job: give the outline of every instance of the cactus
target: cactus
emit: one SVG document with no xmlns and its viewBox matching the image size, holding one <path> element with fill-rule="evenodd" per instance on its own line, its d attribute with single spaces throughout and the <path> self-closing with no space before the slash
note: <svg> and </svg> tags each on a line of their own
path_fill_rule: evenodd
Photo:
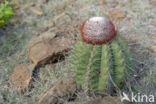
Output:
<svg viewBox="0 0 156 104">
<path fill-rule="evenodd" d="M 119 89 L 122 87 L 122 83 L 127 74 L 126 72 L 128 72 L 129 68 L 128 67 L 131 62 L 129 49 L 128 48 L 126 44 L 126 43 L 122 37 L 118 35 L 119 36 L 114 37 L 112 41 L 106 42 L 105 40 L 104 44 L 95 44 L 88 44 L 88 42 L 82 41 L 83 39 L 78 40 L 74 47 L 70 58 L 71 66 L 75 73 L 75 76 L 77 84 L 79 87 L 90 92 L 101 93 L 103 94 L 108 91 L 109 91 L 110 95 L 114 89 L 118 90 Z"/>
</svg>

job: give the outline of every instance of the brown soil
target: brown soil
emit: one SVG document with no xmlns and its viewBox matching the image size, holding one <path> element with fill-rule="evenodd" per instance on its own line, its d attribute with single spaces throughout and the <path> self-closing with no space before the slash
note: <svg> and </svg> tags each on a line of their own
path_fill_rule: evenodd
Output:
<svg viewBox="0 0 156 104">
<path fill-rule="evenodd" d="M 14 71 L 10 77 L 11 83 L 12 81 L 13 87 L 15 87 L 17 90 L 22 91 L 23 91 L 28 88 L 29 85 L 32 79 L 32 75 L 31 77 L 32 73 L 31 75 L 31 70 L 30 70 L 28 65 L 24 64 L 19 64 L 21 65 L 17 65 L 14 70 Z"/>
</svg>

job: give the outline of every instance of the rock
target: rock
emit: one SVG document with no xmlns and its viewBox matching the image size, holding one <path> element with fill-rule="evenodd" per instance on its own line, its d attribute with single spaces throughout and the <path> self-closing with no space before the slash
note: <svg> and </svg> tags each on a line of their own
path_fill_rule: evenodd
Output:
<svg viewBox="0 0 156 104">
<path fill-rule="evenodd" d="M 156 5 L 156 0 L 149 0 L 150 4 L 155 5 Z"/>
<path fill-rule="evenodd" d="M 109 13 L 109 17 L 113 19 L 114 20 L 119 21 L 125 18 L 126 17 L 126 13 L 122 11 L 110 11 Z"/>
<path fill-rule="evenodd" d="M 66 100 L 70 98 L 70 96 L 74 94 L 76 90 L 76 84 L 74 80 L 73 79 L 70 79 L 66 80 L 62 80 L 55 83 L 54 84 L 54 85 L 50 87 L 52 88 L 50 88 L 44 93 L 43 93 L 39 99 L 39 104 L 59 104 L 63 103 L 64 100 L 66 99 Z"/>
<path fill-rule="evenodd" d="M 36 5 L 32 5 L 34 6 L 30 7 L 30 11 L 34 14 L 38 16 L 42 16 L 43 15 L 43 11 L 41 7 Z"/>
<path fill-rule="evenodd" d="M 119 97 L 115 97 L 108 96 L 101 98 L 99 98 L 95 99 L 88 102 L 87 104 L 122 104 Z"/>
<path fill-rule="evenodd" d="M 54 38 L 56 35 L 53 31 L 56 29 L 54 28 L 50 28 L 50 29 L 42 33 L 38 38 L 38 40 L 48 40 L 48 41 Z"/>
<path fill-rule="evenodd" d="M 21 65 L 17 65 L 14 70 L 11 76 L 10 75 L 10 80 L 14 88 L 19 91 L 23 91 L 27 89 L 28 88 L 30 83 L 32 79 L 32 70 L 34 66 L 32 65 L 28 66 L 30 65 L 24 64 L 19 64 Z"/>
<path fill-rule="evenodd" d="M 54 11 L 53 12 L 57 15 L 58 15 L 64 12 L 66 8 L 67 5 L 69 6 L 70 4 L 69 5 L 64 2 L 66 1 L 64 0 L 60 2 L 55 2 L 55 5 L 52 6 L 52 8 Z"/>
<path fill-rule="evenodd" d="M 150 47 L 150 50 L 155 53 L 156 53 L 156 45 L 154 45 Z"/>
<path fill-rule="evenodd" d="M 43 41 L 39 41 L 41 42 L 34 43 L 31 48 L 30 46 L 29 48 L 29 52 L 28 50 L 29 54 L 28 52 L 30 60 L 35 64 L 43 63 L 43 59 L 45 61 L 46 60 L 48 60 L 46 59 L 50 56 L 50 52 L 49 48 L 50 50 L 50 45 L 47 43 Z"/>
<path fill-rule="evenodd" d="M 61 27 L 69 25 L 71 23 L 71 19 L 67 14 L 63 12 L 64 13 L 60 13 L 62 14 L 56 16 L 55 18 L 54 16 L 54 22 L 56 27 Z"/>
<path fill-rule="evenodd" d="M 99 4 L 102 5 L 106 4 L 106 0 L 98 0 Z"/>
<path fill-rule="evenodd" d="M 119 2 L 116 0 L 106 0 L 106 4 L 111 8 L 115 8 L 118 4 L 119 6 Z"/>
<path fill-rule="evenodd" d="M 35 64 L 45 64 L 50 62 L 52 63 L 57 61 L 61 59 L 70 48 L 73 43 L 74 42 L 70 39 L 63 36 L 57 37 L 55 37 L 55 34 L 51 34 L 51 35 L 48 33 L 44 33 L 35 40 L 33 39 L 30 43 L 28 47 L 28 54 L 31 61 Z"/>
</svg>

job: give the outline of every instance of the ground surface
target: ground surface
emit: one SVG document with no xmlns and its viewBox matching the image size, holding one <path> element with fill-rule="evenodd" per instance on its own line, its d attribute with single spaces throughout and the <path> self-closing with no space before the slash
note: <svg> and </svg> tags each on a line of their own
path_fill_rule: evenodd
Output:
<svg viewBox="0 0 156 104">
<path fill-rule="evenodd" d="M 156 1 L 154 0 L 11 0 L 17 4 L 16 15 L 11 23 L 5 27 L 0 29 L 0 103 L 4 104 L 18 104 L 23 103 L 28 104 L 35 103 L 40 98 L 39 96 L 54 82 L 62 78 L 67 75 L 67 71 L 65 66 L 66 60 L 60 63 L 53 65 L 47 65 L 42 69 L 47 69 L 48 75 L 47 74 L 42 78 L 44 79 L 35 82 L 32 90 L 24 94 L 24 95 L 13 90 L 10 87 L 9 77 L 13 70 L 16 65 L 20 63 L 29 63 L 27 52 L 27 45 L 31 38 L 35 37 L 52 28 L 52 32 L 57 35 L 62 34 L 68 35 L 73 38 L 79 36 L 79 25 L 86 19 L 92 16 L 99 16 L 106 15 L 110 17 L 115 24 L 119 34 L 123 35 L 128 41 L 130 46 L 133 51 L 134 55 L 134 61 L 136 64 L 136 69 L 135 67 L 136 75 L 133 77 L 136 79 L 134 85 L 136 85 L 140 93 L 154 94 L 156 97 L 156 53 L 156 49 L 152 49 L 150 48 L 156 45 Z M 87 101 L 91 99 L 83 95 L 84 97 L 79 96 L 78 101 Z"/>
</svg>

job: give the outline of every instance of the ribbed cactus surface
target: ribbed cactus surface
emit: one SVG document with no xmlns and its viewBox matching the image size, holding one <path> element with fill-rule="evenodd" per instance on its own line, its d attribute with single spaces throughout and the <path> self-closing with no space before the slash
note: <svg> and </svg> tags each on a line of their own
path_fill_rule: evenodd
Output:
<svg viewBox="0 0 156 104">
<path fill-rule="evenodd" d="M 132 65 L 131 64 L 130 53 L 127 45 L 123 38 L 119 36 L 117 36 L 113 41 L 106 44 L 100 45 L 96 45 L 88 44 L 82 41 L 81 40 L 76 43 L 72 52 L 71 59 L 71 64 L 73 71 L 74 69 L 77 85 L 80 87 L 85 90 L 98 93 L 104 93 L 108 90 L 112 90 L 115 88 L 117 89 L 121 87 L 123 81 L 126 76 L 129 69 L 128 66 Z"/>
</svg>

